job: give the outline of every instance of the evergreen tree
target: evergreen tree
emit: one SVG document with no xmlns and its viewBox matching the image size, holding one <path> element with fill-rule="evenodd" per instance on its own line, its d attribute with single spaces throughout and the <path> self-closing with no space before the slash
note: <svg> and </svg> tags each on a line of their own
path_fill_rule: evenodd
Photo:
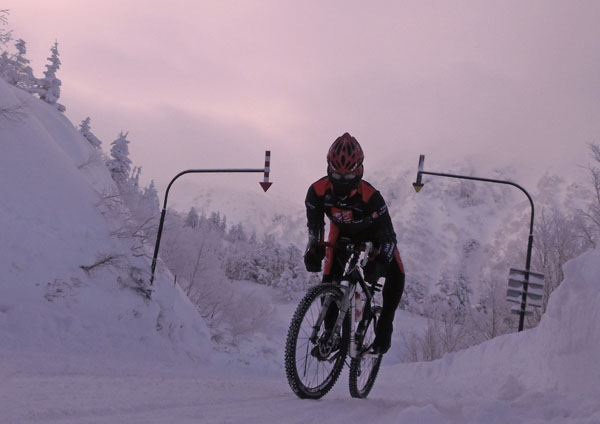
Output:
<svg viewBox="0 0 600 424">
<path fill-rule="evenodd" d="M 46 65 L 46 70 L 44 73 L 44 78 L 38 80 L 38 86 L 35 91 L 40 97 L 43 100 L 49 104 L 56 106 L 59 111 L 63 112 L 66 110 L 65 107 L 57 102 L 60 96 L 60 88 L 62 81 L 55 76 L 61 64 L 59 57 L 58 44 L 56 41 L 54 45 L 51 49 L 51 56 L 47 58 L 51 63 Z"/>
<path fill-rule="evenodd" d="M 139 179 L 141 172 L 141 166 L 135 166 L 131 174 L 131 176 L 130 181 L 132 186 L 137 190 L 139 190 Z"/>
<path fill-rule="evenodd" d="M 195 208 L 191 207 L 185 219 L 184 223 L 184 227 L 189 227 L 193 229 L 197 227 L 198 225 L 199 220 L 199 216 Z"/>
<path fill-rule="evenodd" d="M 99 149 L 101 148 L 101 141 L 91 132 L 91 128 L 90 123 L 91 119 L 92 118 L 88 117 L 82 121 L 79 128 L 79 131 L 83 136 L 94 148 Z"/>
<path fill-rule="evenodd" d="M 17 77 L 15 85 L 18 87 L 22 88 L 29 92 L 33 91 L 37 83 L 37 79 L 34 76 L 31 66 L 29 65 L 30 61 L 25 57 L 26 53 L 26 42 L 22 39 L 18 39 L 15 45 L 18 53 L 14 56 L 16 75 Z"/>
<path fill-rule="evenodd" d="M 0 28 L 0 45 L 4 45 L 10 41 L 11 39 L 11 35 L 12 31 L 8 31 L 4 29 Z M 9 13 L 8 9 L 3 9 L 1 10 L 0 11 L 0 26 L 3 26 L 8 25 L 8 21 L 7 17 Z"/>
<path fill-rule="evenodd" d="M 3 51 L 0 57 L 0 77 L 8 82 L 11 80 L 11 76 L 13 72 L 13 62 L 7 51 Z"/>
<path fill-rule="evenodd" d="M 241 223 L 234 225 L 230 228 L 230 229 L 227 235 L 227 240 L 233 242 L 245 242 L 248 238 L 244 229 Z"/>
<path fill-rule="evenodd" d="M 160 210 L 160 203 L 157 191 L 155 187 L 154 180 L 151 180 L 150 184 L 144 191 L 142 198 L 144 203 L 149 210 L 155 211 L 156 214 L 158 214 Z"/>
<path fill-rule="evenodd" d="M 30 92 L 34 92 L 38 81 L 33 75 L 32 69 L 29 65 L 30 61 L 25 57 L 26 51 L 26 44 L 24 40 L 20 39 L 14 44 L 17 50 L 16 54 L 10 55 L 5 50 L 0 57 L 0 75 L 10 84 L 18 87 Z"/>
<path fill-rule="evenodd" d="M 131 171 L 131 161 L 129 158 L 129 151 L 128 146 L 129 142 L 127 138 L 128 133 L 121 132 L 118 138 L 111 143 L 111 157 L 107 162 L 107 166 L 113 179 L 118 185 L 122 186 L 128 182 Z"/>
</svg>

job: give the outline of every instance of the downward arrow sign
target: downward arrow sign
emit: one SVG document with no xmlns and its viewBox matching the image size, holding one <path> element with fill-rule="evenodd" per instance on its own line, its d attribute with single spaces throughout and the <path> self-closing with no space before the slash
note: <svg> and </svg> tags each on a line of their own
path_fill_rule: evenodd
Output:
<svg viewBox="0 0 600 424">
<path fill-rule="evenodd" d="M 265 192 L 269 189 L 272 184 L 269 180 L 270 166 L 270 156 L 271 152 L 266 150 L 265 155 L 265 160 L 264 177 L 264 181 L 259 183 Z"/>
<path fill-rule="evenodd" d="M 269 189 L 272 184 L 272 182 L 258 182 L 266 193 L 268 189 Z"/>
</svg>

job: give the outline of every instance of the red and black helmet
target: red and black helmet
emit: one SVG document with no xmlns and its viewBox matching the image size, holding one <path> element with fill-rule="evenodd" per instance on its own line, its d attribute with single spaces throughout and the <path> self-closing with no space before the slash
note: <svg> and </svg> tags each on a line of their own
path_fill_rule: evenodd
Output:
<svg viewBox="0 0 600 424">
<path fill-rule="evenodd" d="M 357 140 L 348 133 L 345 133 L 336 139 L 329 149 L 327 156 L 327 162 L 328 164 L 327 173 L 336 193 L 342 195 L 348 195 L 353 188 L 357 187 L 362 178 L 364 169 L 363 166 L 364 155 L 361 147 Z"/>
</svg>

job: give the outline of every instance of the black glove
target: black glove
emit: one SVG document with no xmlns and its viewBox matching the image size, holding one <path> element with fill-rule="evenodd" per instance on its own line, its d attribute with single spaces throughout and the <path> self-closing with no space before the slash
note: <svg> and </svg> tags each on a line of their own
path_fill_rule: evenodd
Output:
<svg viewBox="0 0 600 424">
<path fill-rule="evenodd" d="M 320 272 L 322 267 L 322 261 L 325 255 L 325 246 L 318 246 L 318 240 L 313 237 L 309 237 L 309 239 L 304 256 L 304 261 L 307 272 Z"/>
<path fill-rule="evenodd" d="M 370 256 L 369 260 L 364 268 L 364 272 L 365 280 L 372 285 L 374 291 L 381 291 L 382 285 L 377 282 L 383 277 L 387 277 L 388 272 L 391 260 L 390 252 L 393 254 L 394 245 L 390 243 L 381 243 L 377 248 L 372 251 L 375 256 Z"/>
</svg>

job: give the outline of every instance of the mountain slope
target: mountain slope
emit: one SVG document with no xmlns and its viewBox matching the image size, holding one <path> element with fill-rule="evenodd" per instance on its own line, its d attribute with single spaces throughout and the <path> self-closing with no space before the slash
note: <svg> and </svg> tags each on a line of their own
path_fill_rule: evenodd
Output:
<svg viewBox="0 0 600 424">
<path fill-rule="evenodd" d="M 7 109 L 16 108 L 16 113 L 0 120 L 0 199 L 0 225 L 3 241 L 0 245 L 0 337 L 3 341 L 0 350 L 6 372 L 11 370 L 8 358 L 35 356 L 40 353 L 143 356 L 166 357 L 170 355 L 200 358 L 210 357 L 210 337 L 205 325 L 185 296 L 172 283 L 172 277 L 160 271 L 150 300 L 142 293 L 149 281 L 149 260 L 132 255 L 131 240 L 114 236 L 120 224 L 111 217 L 111 210 L 104 200 L 116 189 L 99 153 L 78 133 L 70 122 L 53 107 L 7 84 L 0 78 L 0 107 Z"/>
</svg>

